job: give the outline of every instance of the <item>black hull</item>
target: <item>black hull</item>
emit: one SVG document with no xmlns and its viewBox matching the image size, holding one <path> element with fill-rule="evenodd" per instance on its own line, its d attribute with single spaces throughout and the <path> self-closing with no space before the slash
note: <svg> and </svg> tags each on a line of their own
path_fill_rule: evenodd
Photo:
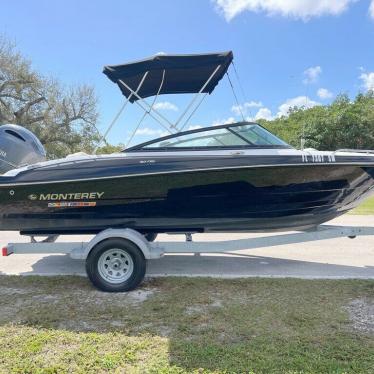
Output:
<svg viewBox="0 0 374 374">
<path fill-rule="evenodd" d="M 131 228 L 143 232 L 185 232 L 272 231 L 305 230 L 330 220 L 357 206 L 363 199 L 374 193 L 374 166 L 301 164 L 289 166 L 244 167 L 228 169 L 157 173 L 87 180 L 28 184 L 0 186 L 0 230 L 13 230 L 28 234 L 93 234 L 108 228 Z M 75 201 L 82 205 L 74 206 Z"/>
</svg>

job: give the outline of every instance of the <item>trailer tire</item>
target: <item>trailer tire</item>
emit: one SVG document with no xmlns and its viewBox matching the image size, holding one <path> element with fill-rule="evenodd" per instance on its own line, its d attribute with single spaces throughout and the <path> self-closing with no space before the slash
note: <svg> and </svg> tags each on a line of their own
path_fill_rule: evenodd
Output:
<svg viewBox="0 0 374 374">
<path fill-rule="evenodd" d="M 146 267 L 146 261 L 142 252 L 137 245 L 128 240 L 120 238 L 110 238 L 95 245 L 90 252 L 86 260 L 86 271 L 90 280 L 96 288 L 106 292 L 126 292 L 135 289 L 141 283 L 144 278 Z"/>
</svg>

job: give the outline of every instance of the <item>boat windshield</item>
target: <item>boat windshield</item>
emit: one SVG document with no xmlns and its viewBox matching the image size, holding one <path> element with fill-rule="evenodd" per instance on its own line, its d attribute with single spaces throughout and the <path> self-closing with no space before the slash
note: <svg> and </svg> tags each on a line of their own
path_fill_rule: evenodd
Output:
<svg viewBox="0 0 374 374">
<path fill-rule="evenodd" d="M 288 144 L 284 142 L 259 125 L 250 123 L 238 124 L 212 127 L 205 129 L 199 129 L 172 135 L 159 139 L 138 145 L 127 150 L 127 151 L 138 150 L 170 149 L 209 148 L 259 148 L 291 148 Z"/>
</svg>

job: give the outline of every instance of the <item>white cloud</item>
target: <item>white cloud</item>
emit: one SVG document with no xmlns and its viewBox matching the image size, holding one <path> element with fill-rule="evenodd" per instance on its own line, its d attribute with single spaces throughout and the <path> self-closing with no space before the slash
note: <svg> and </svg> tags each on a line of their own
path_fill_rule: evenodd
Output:
<svg viewBox="0 0 374 374">
<path fill-rule="evenodd" d="M 374 20 L 374 0 L 372 0 L 369 8 L 369 13 L 370 17 Z"/>
<path fill-rule="evenodd" d="M 374 90 L 374 72 L 371 72 L 367 73 L 362 73 L 360 76 L 360 78 L 363 82 L 363 86 L 364 86 L 366 90 Z"/>
<path fill-rule="evenodd" d="M 326 15 L 338 15 L 348 9 L 349 5 L 358 0 L 212 0 L 219 12 L 223 13 L 226 20 L 229 21 L 244 11 L 249 11 L 258 13 L 263 12 L 270 16 L 275 15 L 279 15 L 296 19 L 301 19 L 306 21 L 313 17 L 316 17 Z"/>
<path fill-rule="evenodd" d="M 306 108 L 311 108 L 315 106 L 320 105 L 321 104 L 317 102 L 310 99 L 309 97 L 305 96 L 299 96 L 294 98 L 288 99 L 284 103 L 279 106 L 277 116 L 279 117 L 288 115 L 289 109 L 296 107 L 299 108 L 303 107 Z"/>
<path fill-rule="evenodd" d="M 186 129 L 189 130 L 194 130 L 202 128 L 202 126 L 198 125 L 191 125 Z"/>
<path fill-rule="evenodd" d="M 324 99 L 329 99 L 333 97 L 334 96 L 333 93 L 328 90 L 329 89 L 324 88 L 320 88 L 319 90 L 318 88 L 317 94 L 319 98 Z"/>
<path fill-rule="evenodd" d="M 262 107 L 263 105 L 261 101 L 258 102 L 254 101 L 249 101 L 251 102 L 246 102 L 242 104 L 238 105 L 233 105 L 231 109 L 234 114 L 239 116 L 242 112 L 244 116 L 245 115 L 246 115 L 248 111 L 248 109 L 258 107 Z"/>
<path fill-rule="evenodd" d="M 259 109 L 254 118 L 256 120 L 260 119 L 271 120 L 274 118 L 272 114 L 271 110 L 265 107 Z"/>
<path fill-rule="evenodd" d="M 160 102 L 155 104 L 154 107 L 157 110 L 165 110 L 178 111 L 178 107 L 174 104 L 166 101 L 164 102 Z"/>
<path fill-rule="evenodd" d="M 138 129 L 135 134 L 135 135 L 140 136 L 138 135 L 147 136 L 164 136 L 161 134 L 165 133 L 161 130 L 158 130 L 147 127 L 139 129 Z"/>
<path fill-rule="evenodd" d="M 234 117 L 230 117 L 226 119 L 215 120 L 211 125 L 212 126 L 218 126 L 226 124 L 229 124 L 237 122 L 235 118 Z"/>
<path fill-rule="evenodd" d="M 303 81 L 304 84 L 309 84 L 314 83 L 318 80 L 319 76 L 322 72 L 322 68 L 319 66 L 315 66 L 307 69 L 303 73 L 305 77 Z"/>
</svg>

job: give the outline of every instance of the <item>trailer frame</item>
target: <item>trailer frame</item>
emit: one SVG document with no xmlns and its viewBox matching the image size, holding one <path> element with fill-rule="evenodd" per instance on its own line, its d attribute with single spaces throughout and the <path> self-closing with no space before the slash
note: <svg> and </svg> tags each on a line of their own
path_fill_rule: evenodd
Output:
<svg viewBox="0 0 374 374">
<path fill-rule="evenodd" d="M 136 287 L 144 279 L 146 260 L 162 258 L 165 254 L 172 254 L 191 253 L 195 254 L 210 253 L 228 253 L 251 249 L 326 240 L 336 238 L 348 237 L 352 239 L 358 236 L 374 236 L 374 227 L 360 226 L 348 226 L 320 225 L 313 230 L 307 231 L 279 233 L 272 235 L 257 237 L 219 241 L 191 241 L 191 233 L 186 233 L 186 241 L 156 242 L 149 242 L 142 234 L 135 230 L 127 228 L 123 229 L 107 229 L 97 234 L 89 242 L 47 242 L 49 241 L 22 243 L 10 243 L 2 249 L 2 255 L 7 256 L 14 254 L 42 254 L 54 253 L 69 254 L 72 259 L 85 260 L 87 274 L 95 286 L 105 291 L 127 291 Z M 98 255 L 106 254 L 101 248 L 112 242 L 117 243 L 115 248 L 121 253 L 128 255 L 136 261 L 132 265 L 137 276 L 136 282 L 132 282 L 132 284 L 113 287 L 109 282 L 103 285 L 96 278 L 95 267 L 100 258 L 95 259 L 97 249 L 101 251 Z M 109 244 L 109 249 L 113 251 Z"/>
</svg>

